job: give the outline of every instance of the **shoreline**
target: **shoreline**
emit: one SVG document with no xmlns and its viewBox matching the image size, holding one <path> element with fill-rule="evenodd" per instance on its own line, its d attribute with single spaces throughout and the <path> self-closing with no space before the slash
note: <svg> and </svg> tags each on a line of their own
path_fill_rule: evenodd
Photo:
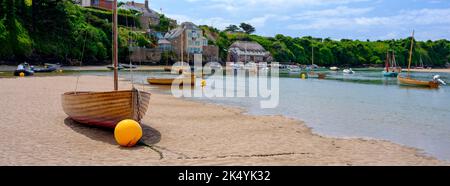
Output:
<svg viewBox="0 0 450 186">
<path fill-rule="evenodd" d="M 110 71 L 107 67 L 109 66 L 107 65 L 102 65 L 100 66 L 65 66 L 61 67 L 62 70 L 77 71 Z M 136 70 L 145 71 L 156 70 L 164 70 L 164 67 L 166 66 L 158 65 L 154 66 L 146 65 L 137 65 L 139 66 L 135 69 L 132 70 Z M 0 71 L 14 71 L 17 67 L 18 66 L 4 65 L 0 65 Z"/>
<path fill-rule="evenodd" d="M 143 121 L 144 141 L 163 153 L 164 158 L 159 161 L 159 155 L 148 148 L 138 147 L 128 149 L 119 147 L 115 142 L 111 131 L 83 126 L 72 121 L 62 112 L 59 95 L 66 91 L 72 91 L 77 77 L 65 76 L 1 79 L 0 85 L 7 88 L 0 90 L 1 96 L 16 95 L 10 99 L 1 99 L 0 107 L 5 108 L 5 112 L 0 113 L 1 125 L 0 165 L 449 165 L 447 161 L 439 160 L 424 153 L 418 149 L 383 140 L 356 138 L 347 139 L 327 137 L 315 133 L 304 122 L 282 116 L 257 116 L 249 114 L 243 109 L 211 103 L 176 98 L 153 91 L 149 109 Z M 79 81 L 79 91 L 85 90 L 106 91 L 111 90 L 111 77 L 83 76 Z M 119 81 L 121 89 L 130 87 L 129 82 Z M 20 105 L 29 102 L 35 107 L 21 107 Z M 32 118 L 20 118 L 21 113 Z"/>
<path fill-rule="evenodd" d="M 448 69 L 410 69 L 411 72 L 422 72 L 437 73 L 450 73 L 450 68 L 446 68 Z M 407 72 L 407 68 L 406 70 L 404 69 L 401 71 L 406 72 Z"/>
</svg>

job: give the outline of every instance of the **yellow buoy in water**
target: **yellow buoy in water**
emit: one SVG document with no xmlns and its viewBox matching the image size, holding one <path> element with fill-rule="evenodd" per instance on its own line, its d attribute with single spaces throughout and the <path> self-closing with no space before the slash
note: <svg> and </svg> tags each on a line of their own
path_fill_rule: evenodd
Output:
<svg viewBox="0 0 450 186">
<path fill-rule="evenodd" d="M 201 82 L 201 86 L 204 87 L 206 86 L 206 80 L 202 80 Z"/>
<path fill-rule="evenodd" d="M 25 73 L 24 72 L 20 72 L 19 75 L 20 77 L 24 77 L 25 75 Z"/>
<path fill-rule="evenodd" d="M 118 123 L 116 127 L 115 126 L 114 135 L 115 139 L 119 145 L 126 147 L 131 147 L 133 146 L 141 139 L 142 135 L 142 129 L 138 122 L 131 120 L 127 119 L 122 121 Z"/>
<path fill-rule="evenodd" d="M 306 79 L 306 74 L 302 73 L 301 75 L 301 79 Z"/>
</svg>

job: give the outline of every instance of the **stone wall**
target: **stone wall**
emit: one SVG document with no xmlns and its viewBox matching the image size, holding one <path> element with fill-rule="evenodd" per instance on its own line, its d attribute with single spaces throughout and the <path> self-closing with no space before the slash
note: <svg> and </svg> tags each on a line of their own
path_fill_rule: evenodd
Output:
<svg viewBox="0 0 450 186">
<path fill-rule="evenodd" d="M 156 48 L 155 49 L 141 48 L 137 47 L 133 47 L 131 48 L 130 49 L 130 54 L 131 52 L 130 58 L 133 63 L 145 63 L 156 64 L 160 62 L 161 60 L 161 56 L 162 52 L 161 50 Z"/>
</svg>

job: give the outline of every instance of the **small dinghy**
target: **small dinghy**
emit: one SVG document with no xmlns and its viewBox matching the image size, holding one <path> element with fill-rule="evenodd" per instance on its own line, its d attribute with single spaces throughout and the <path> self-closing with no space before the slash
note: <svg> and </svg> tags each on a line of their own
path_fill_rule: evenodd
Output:
<svg viewBox="0 0 450 186">
<path fill-rule="evenodd" d="M 343 72 L 345 74 L 354 74 L 355 72 L 350 68 L 348 69 L 344 69 Z"/>
</svg>

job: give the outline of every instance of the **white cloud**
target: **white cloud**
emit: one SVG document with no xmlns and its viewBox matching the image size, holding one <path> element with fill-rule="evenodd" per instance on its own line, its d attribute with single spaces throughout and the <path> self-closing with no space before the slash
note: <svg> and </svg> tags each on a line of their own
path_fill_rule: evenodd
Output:
<svg viewBox="0 0 450 186">
<path fill-rule="evenodd" d="M 309 19 L 306 23 L 296 24 L 292 24 L 287 27 L 290 29 L 300 30 L 309 29 L 337 29 L 341 28 L 348 29 L 353 29 L 357 27 L 372 26 L 381 27 L 387 27 L 385 26 L 394 27 L 414 26 L 435 25 L 441 25 L 450 24 L 450 8 L 448 9 L 426 9 L 407 11 L 400 11 L 397 15 L 381 17 L 369 17 L 361 16 L 363 17 L 341 16 L 336 15 L 332 17 L 325 14 L 317 13 L 314 18 Z"/>
</svg>

